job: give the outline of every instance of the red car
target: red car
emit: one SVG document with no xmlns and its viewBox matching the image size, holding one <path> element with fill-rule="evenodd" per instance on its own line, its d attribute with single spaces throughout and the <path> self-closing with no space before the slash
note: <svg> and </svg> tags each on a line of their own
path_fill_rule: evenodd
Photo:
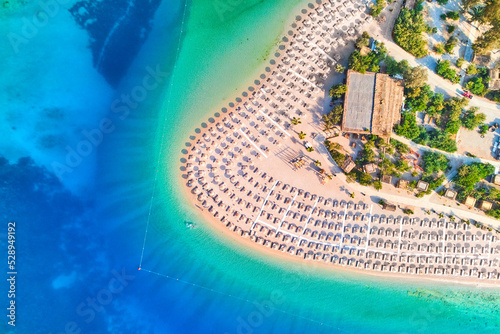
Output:
<svg viewBox="0 0 500 334">
<path fill-rule="evenodd" d="M 469 92 L 468 91 L 464 91 L 463 96 L 468 98 L 471 99 L 473 98 L 473 95 Z"/>
</svg>

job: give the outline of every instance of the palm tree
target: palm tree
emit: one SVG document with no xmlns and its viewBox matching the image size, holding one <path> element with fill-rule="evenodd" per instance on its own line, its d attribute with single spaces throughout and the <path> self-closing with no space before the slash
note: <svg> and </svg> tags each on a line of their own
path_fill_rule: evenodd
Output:
<svg viewBox="0 0 500 334">
<path fill-rule="evenodd" d="M 321 162 L 318 160 L 315 161 L 315 166 L 317 166 L 317 167 L 321 166 Z"/>
<path fill-rule="evenodd" d="M 355 194 L 353 191 L 351 194 L 350 192 L 350 197 L 353 198 L 355 198 Z"/>
<path fill-rule="evenodd" d="M 299 139 L 301 139 L 301 140 L 305 138 L 306 136 L 306 132 L 305 134 L 302 130 L 298 135 Z"/>
<path fill-rule="evenodd" d="M 484 11 L 484 7 L 478 6 L 471 8 L 468 12 L 469 15 L 471 15 L 471 20 L 473 23 L 476 22 L 481 22 Z"/>
<path fill-rule="evenodd" d="M 301 122 L 300 118 L 293 117 L 291 122 L 294 126 L 295 125 L 301 124 Z"/>
<path fill-rule="evenodd" d="M 313 152 L 314 150 L 314 148 L 312 147 L 308 147 L 306 150 L 309 152 Z"/>
</svg>

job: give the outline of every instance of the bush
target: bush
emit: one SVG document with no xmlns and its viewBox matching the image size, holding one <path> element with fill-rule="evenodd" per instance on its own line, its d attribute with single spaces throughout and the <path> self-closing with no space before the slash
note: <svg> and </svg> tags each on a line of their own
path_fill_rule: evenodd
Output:
<svg viewBox="0 0 500 334">
<path fill-rule="evenodd" d="M 423 140 L 417 143 L 426 144 L 430 147 L 439 149 L 448 152 L 452 153 L 457 151 L 457 146 L 455 140 L 451 139 L 449 133 L 441 130 L 434 129 L 419 136 L 419 140 Z"/>
<path fill-rule="evenodd" d="M 434 46 L 434 52 L 435 52 L 440 55 L 444 54 L 445 53 L 445 49 L 443 43 L 439 43 L 435 45 Z"/>
<path fill-rule="evenodd" d="M 465 62 L 464 58 L 460 57 L 461 58 L 458 58 L 456 62 L 456 66 L 459 68 L 461 68 L 464 62 Z"/>
<path fill-rule="evenodd" d="M 500 91 L 488 91 L 486 95 L 484 96 L 487 98 L 498 103 L 500 103 Z"/>
<path fill-rule="evenodd" d="M 401 12 L 394 26 L 393 33 L 394 41 L 405 50 L 418 58 L 423 57 L 427 55 L 426 45 L 427 43 L 421 34 L 426 31 L 426 25 L 423 18 L 423 15 L 419 12 L 415 10 L 410 10 L 406 8 L 402 8 Z"/>
<path fill-rule="evenodd" d="M 409 152 L 409 146 L 397 140 L 391 138 L 390 140 L 390 144 L 394 146 L 399 153 L 404 154 Z"/>
<path fill-rule="evenodd" d="M 333 159 L 336 163 L 337 165 L 341 166 L 344 162 L 346 158 L 346 156 L 338 151 L 334 149 L 329 150 L 329 152 Z"/>
<path fill-rule="evenodd" d="M 453 25 L 448 25 L 447 28 L 447 32 L 451 34 L 452 33 L 453 33 L 456 27 Z"/>
<path fill-rule="evenodd" d="M 450 68 L 451 64 L 448 60 L 442 61 L 444 60 L 438 60 L 436 68 L 436 73 L 441 76 L 453 82 L 453 83 L 457 83 L 460 82 L 460 78 L 457 74 L 456 70 Z"/>
<path fill-rule="evenodd" d="M 459 20 L 459 17 L 460 15 L 458 11 L 451 11 L 447 13 L 446 14 L 446 18 L 448 18 L 452 20 Z"/>
<path fill-rule="evenodd" d="M 438 32 L 438 28 L 437 27 L 433 27 L 431 30 L 431 31 L 432 34 L 436 34 Z"/>
<path fill-rule="evenodd" d="M 487 91 L 486 87 L 483 82 L 483 79 L 480 77 L 473 77 L 467 82 L 466 89 L 471 91 L 472 93 L 480 96 L 484 96 L 485 95 Z"/>
<path fill-rule="evenodd" d="M 478 162 L 474 162 L 469 165 L 463 165 L 458 169 L 457 174 L 453 179 L 456 184 L 461 187 L 465 190 L 473 190 L 476 184 L 481 180 L 494 173 L 495 169 L 493 165 L 489 164 L 485 164 Z"/>
<path fill-rule="evenodd" d="M 455 36 L 451 36 L 447 41 L 444 46 L 445 51 L 448 53 L 452 53 L 458 42 L 457 38 Z"/>
<path fill-rule="evenodd" d="M 386 0 L 376 0 L 376 3 L 372 5 L 370 11 L 370 15 L 374 17 L 377 17 L 386 6 L 387 4 Z"/>
<path fill-rule="evenodd" d="M 384 60 L 384 62 L 387 68 L 387 74 L 392 75 L 402 75 L 406 73 L 406 72 L 410 70 L 410 68 L 409 64 L 407 60 L 403 60 L 399 62 L 396 61 L 393 57 L 387 56 Z"/>
<path fill-rule="evenodd" d="M 347 91 L 347 89 L 346 85 L 342 84 L 336 84 L 331 87 L 329 91 L 329 96 L 335 99 L 341 98 Z"/>
<path fill-rule="evenodd" d="M 394 129 L 397 135 L 403 136 L 411 140 L 416 138 L 418 137 L 420 133 L 420 129 L 418 127 L 416 123 L 416 118 L 414 114 L 415 113 L 408 112 L 407 113 L 403 113 L 402 118 L 400 124 L 396 125 Z"/>
<path fill-rule="evenodd" d="M 439 172 L 444 171 L 448 168 L 449 160 L 445 155 L 437 152 L 425 151 L 422 157 L 423 163 L 423 168 L 425 172 L 430 174 Z"/>
<path fill-rule="evenodd" d="M 471 64 L 467 67 L 466 72 L 466 74 L 469 75 L 473 75 L 477 74 L 477 69 L 475 65 Z"/>
<path fill-rule="evenodd" d="M 472 130 L 477 127 L 482 123 L 483 123 L 486 118 L 485 114 L 481 113 L 477 114 L 475 113 L 480 109 L 476 107 L 473 107 L 464 113 L 460 120 L 461 120 L 462 125 L 469 130 Z"/>
<path fill-rule="evenodd" d="M 440 17 L 441 20 L 446 20 L 447 18 L 446 14 L 441 14 Z"/>
</svg>

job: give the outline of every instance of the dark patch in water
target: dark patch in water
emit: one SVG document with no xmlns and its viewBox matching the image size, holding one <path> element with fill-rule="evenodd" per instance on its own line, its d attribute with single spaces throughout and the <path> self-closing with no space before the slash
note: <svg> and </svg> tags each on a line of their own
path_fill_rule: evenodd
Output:
<svg viewBox="0 0 500 334">
<path fill-rule="evenodd" d="M 145 41 L 151 29 L 155 12 L 162 0 L 137 1 L 133 0 L 112 0 L 96 1 L 84 0 L 77 3 L 69 10 L 77 23 L 88 32 L 90 47 L 92 51 L 94 67 L 98 70 L 113 87 L 117 86 Z"/>
</svg>

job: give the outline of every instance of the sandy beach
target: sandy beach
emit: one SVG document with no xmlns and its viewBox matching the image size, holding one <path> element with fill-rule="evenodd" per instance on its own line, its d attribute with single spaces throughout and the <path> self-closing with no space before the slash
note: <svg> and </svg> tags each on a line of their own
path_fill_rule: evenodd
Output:
<svg viewBox="0 0 500 334">
<path fill-rule="evenodd" d="M 325 136 L 321 129 L 321 114 L 329 101 L 326 95 L 330 74 L 348 47 L 372 21 L 366 14 L 367 4 L 356 1 L 340 3 L 333 0 L 315 7 L 302 10 L 286 33 L 270 65 L 236 101 L 223 108 L 196 129 L 184 151 L 182 173 L 188 196 L 203 211 L 203 215 L 217 226 L 225 226 L 247 244 L 274 255 L 295 261 L 314 261 L 322 264 L 385 277 L 408 277 L 496 286 L 499 282 L 500 244 L 494 232 L 478 229 L 460 221 L 418 210 L 416 215 L 408 216 L 402 212 L 403 207 L 388 211 L 378 205 L 378 197 L 355 194 L 346 183 L 345 178 L 334 176 L 338 169 L 323 144 Z M 301 119 L 301 125 L 292 124 L 293 117 Z M 328 28 L 335 21 L 339 30 Z M 306 138 L 297 139 L 300 130 Z"/>
</svg>

